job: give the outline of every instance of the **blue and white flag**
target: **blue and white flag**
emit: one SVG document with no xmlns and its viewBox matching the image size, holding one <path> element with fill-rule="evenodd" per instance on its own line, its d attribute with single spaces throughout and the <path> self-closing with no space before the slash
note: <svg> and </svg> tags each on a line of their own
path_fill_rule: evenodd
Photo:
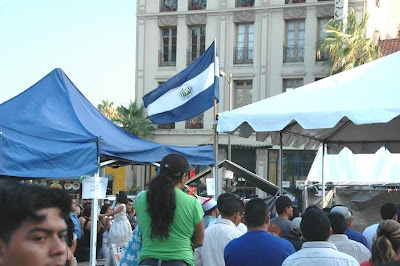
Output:
<svg viewBox="0 0 400 266">
<path fill-rule="evenodd" d="M 144 103 L 151 121 L 158 124 L 163 124 L 182 121 L 195 117 L 213 106 L 215 97 L 219 102 L 219 65 L 214 41 L 204 53 L 188 67 L 154 90 L 143 96 Z"/>
</svg>

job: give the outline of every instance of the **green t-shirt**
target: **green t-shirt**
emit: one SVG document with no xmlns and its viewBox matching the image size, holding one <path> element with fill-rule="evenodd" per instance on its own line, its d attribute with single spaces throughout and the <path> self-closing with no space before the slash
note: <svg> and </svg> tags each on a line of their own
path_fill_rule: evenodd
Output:
<svg viewBox="0 0 400 266">
<path fill-rule="evenodd" d="M 188 195 L 181 190 L 175 188 L 176 202 L 176 207 L 174 216 L 174 220 L 170 227 L 169 237 L 163 241 L 158 238 L 150 239 L 151 227 L 151 219 L 147 210 L 147 191 L 141 193 L 135 202 L 135 207 L 137 214 L 138 221 L 142 235 L 142 244 L 139 261 L 140 261 L 146 258 L 153 258 L 165 260 L 183 260 L 191 265 L 194 265 L 193 252 L 191 246 L 191 239 L 195 230 L 195 226 L 202 220 L 204 213 L 198 199 Z"/>
</svg>

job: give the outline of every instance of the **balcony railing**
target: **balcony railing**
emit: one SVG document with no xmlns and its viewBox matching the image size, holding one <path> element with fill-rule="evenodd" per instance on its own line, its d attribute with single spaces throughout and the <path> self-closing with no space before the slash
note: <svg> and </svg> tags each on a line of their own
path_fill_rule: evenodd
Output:
<svg viewBox="0 0 400 266">
<path fill-rule="evenodd" d="M 192 63 L 204 53 L 204 49 L 199 49 L 201 50 L 187 50 L 187 65 L 190 65 Z"/>
<path fill-rule="evenodd" d="M 166 52 L 162 51 L 159 51 L 159 66 L 176 66 L 176 51 L 170 51 Z"/>
<path fill-rule="evenodd" d="M 189 2 L 188 9 L 191 10 L 201 10 L 206 9 L 207 1 L 205 0 L 189 0 Z"/>
<path fill-rule="evenodd" d="M 303 62 L 304 60 L 304 45 L 285 45 L 283 50 L 284 62 Z"/>
<path fill-rule="evenodd" d="M 250 7 L 254 6 L 254 0 L 236 0 L 236 7 Z"/>
<path fill-rule="evenodd" d="M 295 4 L 302 3 L 306 3 L 306 0 L 285 0 L 285 4 Z"/>
<path fill-rule="evenodd" d="M 235 47 L 234 50 L 234 63 L 237 64 L 252 64 L 253 62 L 253 56 L 254 50 L 246 47 L 239 47 L 241 48 Z"/>
<path fill-rule="evenodd" d="M 178 5 L 177 0 L 162 0 L 161 2 L 161 6 L 160 11 L 162 12 L 177 11 L 177 7 Z"/>
<path fill-rule="evenodd" d="M 318 52 L 317 50 L 316 57 L 316 61 L 326 61 L 329 57 L 329 52 L 325 50 L 320 51 Z"/>
</svg>

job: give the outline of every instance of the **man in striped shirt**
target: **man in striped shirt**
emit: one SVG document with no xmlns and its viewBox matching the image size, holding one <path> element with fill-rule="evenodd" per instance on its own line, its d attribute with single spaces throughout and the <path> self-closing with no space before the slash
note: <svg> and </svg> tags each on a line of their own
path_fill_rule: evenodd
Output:
<svg viewBox="0 0 400 266">
<path fill-rule="evenodd" d="M 355 258 L 358 262 L 362 262 L 371 259 L 371 253 L 367 247 L 360 243 L 356 241 L 349 239 L 345 233 L 345 231 L 347 228 L 347 222 L 345 218 L 339 213 L 331 212 L 328 216 L 330 221 L 333 234 L 329 237 L 328 241 L 334 244 L 339 251 L 347 254 Z"/>
</svg>

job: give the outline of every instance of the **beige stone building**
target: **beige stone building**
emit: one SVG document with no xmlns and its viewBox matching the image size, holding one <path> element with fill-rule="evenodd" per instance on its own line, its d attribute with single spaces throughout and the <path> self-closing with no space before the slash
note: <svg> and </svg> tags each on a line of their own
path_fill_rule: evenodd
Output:
<svg viewBox="0 0 400 266">
<path fill-rule="evenodd" d="M 143 96 L 185 68 L 203 52 L 216 38 L 221 70 L 232 83 L 232 109 L 267 98 L 325 77 L 329 73 L 322 65 L 326 55 L 316 56 L 316 43 L 325 34 L 323 30 L 324 24 L 334 16 L 334 0 L 166 0 L 138 0 L 137 15 L 136 82 L 136 99 L 140 102 Z M 254 138 L 244 139 L 232 135 L 232 160 L 272 182 L 276 182 L 277 172 L 277 147 L 271 147 L 269 143 L 257 142 Z M 349 0 L 349 7 L 354 9 L 359 20 L 367 11 L 370 15 L 367 37 L 375 36 L 384 39 L 395 38 L 400 22 L 400 0 Z M 213 110 L 210 109 L 203 114 L 188 121 L 159 126 L 155 141 L 175 145 L 191 145 L 212 143 Z M 291 149 L 285 149 L 285 162 L 284 177 L 285 185 L 294 188 L 297 180 L 305 179 L 314 157 L 314 152 Z M 229 88 L 227 79 L 220 77 L 220 101 L 218 105 L 218 112 L 229 110 Z M 238 177 L 236 181 L 239 194 L 262 193 L 258 191 L 249 183 Z M 219 160 L 227 158 L 227 135 L 219 134 Z M 138 186 L 141 186 L 155 173 L 148 168 L 139 170 Z M 198 166 L 197 172 L 205 168 Z"/>
</svg>

